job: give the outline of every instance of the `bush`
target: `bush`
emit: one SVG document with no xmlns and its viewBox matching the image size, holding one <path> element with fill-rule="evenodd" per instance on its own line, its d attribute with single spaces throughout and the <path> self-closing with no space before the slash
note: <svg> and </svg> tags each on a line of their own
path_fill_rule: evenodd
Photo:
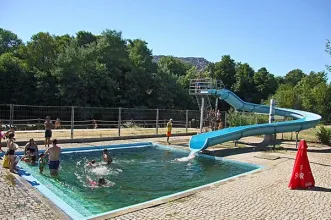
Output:
<svg viewBox="0 0 331 220">
<path fill-rule="evenodd" d="M 259 124 L 268 123 L 268 115 L 264 115 L 251 113 L 245 112 L 244 113 L 235 111 L 236 110 L 232 109 L 228 112 L 227 121 L 228 122 L 230 127 L 234 127 L 238 126 L 247 125 Z"/>
<path fill-rule="evenodd" d="M 316 135 L 318 139 L 322 144 L 326 144 L 328 145 L 330 144 L 331 136 L 331 129 L 328 129 L 322 126 L 321 128 L 320 126 L 320 130 L 316 133 Z"/>
</svg>

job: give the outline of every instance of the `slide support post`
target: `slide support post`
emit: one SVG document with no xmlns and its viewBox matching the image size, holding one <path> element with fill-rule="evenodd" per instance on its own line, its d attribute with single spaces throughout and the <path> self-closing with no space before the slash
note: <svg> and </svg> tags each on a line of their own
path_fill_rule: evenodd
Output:
<svg viewBox="0 0 331 220">
<path fill-rule="evenodd" d="M 270 102 L 269 118 L 269 123 L 273 123 L 274 121 L 275 107 L 275 103 L 274 99 L 271 99 Z M 269 135 L 271 134 L 268 134 L 264 136 L 264 141 L 268 142 L 273 141 L 275 141 L 276 137 L 276 135 L 275 134 Z M 275 147 L 275 143 L 273 143 L 274 148 Z"/>
<path fill-rule="evenodd" d="M 201 106 L 200 121 L 200 133 L 202 133 L 203 127 L 203 122 L 204 118 L 203 120 L 204 106 L 204 97 L 202 97 L 201 102 Z"/>
<path fill-rule="evenodd" d="M 299 132 L 296 132 L 296 149 L 298 146 L 298 138 Z"/>
</svg>

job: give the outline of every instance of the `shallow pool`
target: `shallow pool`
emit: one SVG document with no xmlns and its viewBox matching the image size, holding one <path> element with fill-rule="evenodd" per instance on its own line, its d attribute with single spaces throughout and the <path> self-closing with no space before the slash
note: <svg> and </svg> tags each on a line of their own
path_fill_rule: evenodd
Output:
<svg viewBox="0 0 331 220">
<path fill-rule="evenodd" d="M 165 196 L 210 183 L 233 176 L 257 169 L 258 167 L 254 165 L 236 163 L 225 160 L 218 160 L 202 157 L 197 157 L 191 161 L 180 162 L 176 159 L 188 156 L 188 152 L 175 150 L 171 148 L 160 146 L 146 146 L 142 147 L 137 147 L 121 149 L 110 149 L 109 152 L 113 159 L 113 164 L 107 165 L 102 163 L 102 150 L 89 151 L 85 152 L 64 152 L 61 156 L 60 176 L 56 179 L 50 178 L 48 167 L 44 171 L 44 175 L 40 175 L 37 166 L 30 166 L 20 162 L 20 166 L 34 177 L 59 197 L 82 215 L 87 217 Z M 104 177 L 107 183 L 107 187 L 91 187 L 88 178 L 97 181 L 100 177 Z M 87 166 L 88 161 L 96 160 L 98 165 L 94 167 Z"/>
</svg>

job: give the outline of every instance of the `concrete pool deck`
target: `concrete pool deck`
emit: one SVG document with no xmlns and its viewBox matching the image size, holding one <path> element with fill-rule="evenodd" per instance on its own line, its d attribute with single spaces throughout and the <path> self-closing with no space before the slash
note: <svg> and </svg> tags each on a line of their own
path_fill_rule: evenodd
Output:
<svg viewBox="0 0 331 220">
<path fill-rule="evenodd" d="M 287 186 L 291 175 L 295 156 L 295 142 L 285 142 L 279 145 L 285 149 L 273 152 L 267 151 L 259 151 L 258 144 L 262 138 L 249 137 L 241 140 L 249 147 L 244 147 L 241 143 L 238 148 L 224 148 L 217 146 L 209 149 L 207 153 L 239 161 L 253 163 L 265 166 L 262 170 L 222 182 L 185 197 L 152 207 L 139 210 L 110 219 L 221 219 L 331 219 L 330 203 L 331 199 L 331 148 L 314 144 L 308 144 L 308 155 L 316 184 L 315 188 L 308 190 L 289 190 Z M 32 187 L 19 177 L 11 174 L 0 166 L 0 194 L 1 198 L 0 209 L 0 219 L 66 219 L 67 216 Z M 148 141 L 165 144 L 165 138 L 151 138 L 145 139 L 120 140 L 107 142 L 68 144 L 61 144 L 62 148 L 85 146 L 94 146 Z M 189 137 L 173 137 L 172 146 L 188 150 L 188 143 Z"/>
</svg>

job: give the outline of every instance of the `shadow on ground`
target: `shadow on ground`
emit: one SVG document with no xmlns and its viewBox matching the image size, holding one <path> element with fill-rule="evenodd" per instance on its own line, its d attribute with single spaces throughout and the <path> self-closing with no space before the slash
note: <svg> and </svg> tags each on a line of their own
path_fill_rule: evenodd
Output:
<svg viewBox="0 0 331 220">
<path fill-rule="evenodd" d="M 331 192 L 331 189 L 329 188 L 322 187 L 316 186 L 314 187 L 312 187 L 308 189 L 296 189 L 294 190 L 305 191 L 310 191 L 325 192 Z"/>
</svg>

